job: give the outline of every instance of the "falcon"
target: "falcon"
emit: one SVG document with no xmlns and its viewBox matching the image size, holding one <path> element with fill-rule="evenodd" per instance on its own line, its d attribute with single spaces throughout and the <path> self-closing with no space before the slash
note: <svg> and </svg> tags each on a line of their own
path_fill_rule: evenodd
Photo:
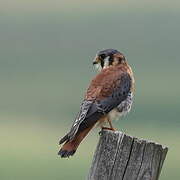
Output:
<svg viewBox="0 0 180 180">
<path fill-rule="evenodd" d="M 63 144 L 63 145 L 58 153 L 62 158 L 65 158 L 74 155 L 78 147 L 81 142 L 93 127 L 97 124 L 103 129 L 115 131 L 111 120 L 116 119 L 130 111 L 132 105 L 134 88 L 134 80 L 133 73 L 130 66 L 128 64 L 126 57 L 122 53 L 117 50 L 113 49 L 106 49 L 98 52 L 93 62 L 93 63 L 99 70 L 99 72 L 91 82 L 89 88 L 88 88 L 83 101 L 80 107 L 80 110 L 72 125 L 69 132 L 59 141 L 59 144 Z M 109 128 L 104 126 L 105 122 L 109 124 Z"/>
</svg>

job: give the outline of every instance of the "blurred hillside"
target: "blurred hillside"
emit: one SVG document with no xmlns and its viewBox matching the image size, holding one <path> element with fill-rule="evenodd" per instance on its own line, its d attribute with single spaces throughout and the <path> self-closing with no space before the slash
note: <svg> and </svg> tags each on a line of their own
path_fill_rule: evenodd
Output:
<svg viewBox="0 0 180 180">
<path fill-rule="evenodd" d="M 84 94 L 90 81 L 96 72 L 92 65 L 92 61 L 97 51 L 107 48 L 116 48 L 125 54 L 134 71 L 136 82 L 136 90 L 134 103 L 131 113 L 121 121 L 114 122 L 117 128 L 133 135 L 154 140 L 168 145 L 170 149 L 160 179 L 167 180 L 180 178 L 180 174 L 176 165 L 180 159 L 178 153 L 180 147 L 179 138 L 180 134 L 179 130 L 180 124 L 179 118 L 180 96 L 179 98 L 180 86 L 179 82 L 180 72 L 179 50 L 180 44 L 180 22 L 180 1 L 169 1 L 155 0 L 147 2 L 141 0 L 135 1 L 87 1 L 78 0 L 73 2 L 62 0 L 42 1 L 0 0 L 0 81 L 1 87 L 0 100 L 0 139 L 1 145 L 0 154 L 0 179 L 4 180 L 43 179 L 85 179 L 98 139 L 98 129 L 93 130 L 81 146 L 75 157 L 65 160 L 60 159 L 56 154 L 58 150 L 58 140 L 68 129 L 78 110 Z"/>
</svg>

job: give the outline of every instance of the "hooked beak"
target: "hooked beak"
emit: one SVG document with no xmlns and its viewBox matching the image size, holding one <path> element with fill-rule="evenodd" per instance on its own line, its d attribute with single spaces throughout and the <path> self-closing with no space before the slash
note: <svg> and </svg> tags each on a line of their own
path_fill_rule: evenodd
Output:
<svg viewBox="0 0 180 180">
<path fill-rule="evenodd" d="M 93 61 L 93 65 L 95 65 L 99 63 L 100 63 L 100 61 L 99 57 L 95 57 L 95 59 Z"/>
<path fill-rule="evenodd" d="M 93 61 L 93 65 L 95 65 L 99 63 L 97 61 Z"/>
</svg>

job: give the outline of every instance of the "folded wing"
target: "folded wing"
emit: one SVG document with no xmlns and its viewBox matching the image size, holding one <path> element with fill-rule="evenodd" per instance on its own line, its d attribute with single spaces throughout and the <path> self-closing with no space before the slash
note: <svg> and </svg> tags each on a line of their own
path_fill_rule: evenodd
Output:
<svg viewBox="0 0 180 180">
<path fill-rule="evenodd" d="M 60 140 L 59 144 L 73 140 L 78 133 L 81 132 L 87 128 L 94 125 L 100 118 L 118 106 L 121 102 L 125 100 L 131 90 L 132 82 L 130 75 L 128 73 L 119 71 L 120 72 L 113 73 L 115 72 L 111 73 L 104 72 L 103 76 L 102 74 L 103 72 L 99 74 L 92 82 L 87 92 L 86 98 L 85 99 L 81 105 L 79 114 L 77 116 L 69 132 Z"/>
</svg>

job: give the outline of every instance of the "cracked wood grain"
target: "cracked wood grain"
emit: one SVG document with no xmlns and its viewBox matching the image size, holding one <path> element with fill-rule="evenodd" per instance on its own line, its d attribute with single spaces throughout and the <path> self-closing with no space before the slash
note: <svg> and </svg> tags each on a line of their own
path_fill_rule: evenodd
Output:
<svg viewBox="0 0 180 180">
<path fill-rule="evenodd" d="M 94 156 L 87 180 L 158 180 L 168 149 L 168 148 L 156 143 L 147 141 L 147 140 L 140 139 L 130 136 L 118 131 L 112 132 L 114 131 L 103 130 L 97 147 Z"/>
</svg>

